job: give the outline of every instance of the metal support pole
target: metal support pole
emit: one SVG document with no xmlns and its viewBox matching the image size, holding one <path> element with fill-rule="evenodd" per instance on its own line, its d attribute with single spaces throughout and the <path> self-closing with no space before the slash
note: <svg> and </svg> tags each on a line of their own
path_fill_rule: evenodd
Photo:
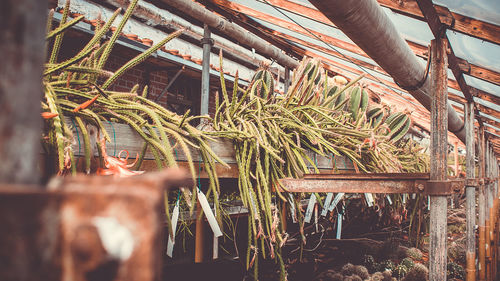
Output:
<svg viewBox="0 0 500 281">
<path fill-rule="evenodd" d="M 42 97 L 41 79 L 44 60 L 46 54 L 45 45 L 47 10 L 47 1 L 33 0 L 7 0 L 2 2 L 2 6 L 0 30 L 0 52 L 2 56 L 2 62 L 0 66 L 0 154 L 3 160 L 0 166 L 0 182 L 18 184 L 40 184 L 39 158 L 41 149 L 40 144 L 42 125 L 40 114 L 40 101 Z"/>
<path fill-rule="evenodd" d="M 466 281 L 475 281 L 476 273 L 476 266 L 475 261 L 476 257 L 475 242 L 475 232 L 474 230 L 476 218 L 475 205 L 476 205 L 475 192 L 475 186 L 467 186 L 466 189 Z M 474 104 L 469 101 L 465 106 L 466 146 L 466 175 L 467 179 L 475 179 L 475 147 L 474 140 L 475 136 L 474 131 Z"/>
<path fill-rule="evenodd" d="M 485 240 L 486 246 L 485 244 L 486 276 L 486 280 L 491 281 L 491 267 L 490 234 L 490 214 L 489 183 L 485 183 L 485 207 L 484 211 L 485 223 Z M 486 143 L 485 156 L 485 177 L 489 177 L 490 160 L 489 157 L 489 147 Z"/>
<path fill-rule="evenodd" d="M 201 84 L 202 82 L 201 88 L 200 115 L 204 115 L 208 114 L 209 98 L 210 84 L 209 86 L 210 64 L 210 58 L 212 42 L 210 29 L 206 23 L 204 26 L 204 38 L 202 39 L 203 49 L 202 71 Z"/>
<path fill-rule="evenodd" d="M 494 243 L 495 239 L 494 235 L 495 227 L 495 220 L 494 201 L 493 182 L 489 181 L 487 192 L 488 192 L 489 222 L 489 237 L 488 244 L 490 255 L 489 261 L 490 267 L 490 280 L 494 280 L 495 272 L 495 265 L 494 261 L 495 253 Z M 488 176 L 490 179 L 493 178 L 493 151 L 491 147 L 492 146 L 488 146 Z"/>
<path fill-rule="evenodd" d="M 478 216 L 479 220 L 478 224 L 479 238 L 478 244 L 479 260 L 479 280 L 484 281 L 486 277 L 486 258 L 485 227 L 485 208 L 486 210 L 485 202 L 485 187 L 484 183 L 480 185 L 478 195 Z M 485 148 L 486 150 L 485 140 L 484 127 L 480 125 L 479 132 L 479 136 L 480 142 L 478 147 L 479 149 L 479 177 L 484 179 L 485 175 Z"/>
<path fill-rule="evenodd" d="M 431 94 L 431 151 L 430 180 L 437 181 L 445 181 L 447 178 L 447 150 L 448 146 L 447 135 L 448 130 L 447 83 L 447 41 L 442 39 L 435 39 L 431 41 Z M 440 195 L 432 195 L 430 198 L 430 224 L 429 277 L 429 281 L 439 281 L 446 280 L 447 274 L 447 249 L 446 245 L 447 229 L 447 197 Z"/>
<path fill-rule="evenodd" d="M 203 28 L 203 38 L 201 42 L 203 45 L 203 61 L 201 67 L 201 92 L 200 111 L 200 115 L 208 115 L 208 108 L 210 89 L 210 50 L 212 47 L 212 40 L 210 37 L 210 30 L 206 23 Z M 196 225 L 194 257 L 194 262 L 198 263 L 203 262 L 203 253 L 204 243 L 203 239 L 205 224 L 203 220 L 203 211 L 199 202 L 197 202 L 196 207 Z"/>
</svg>

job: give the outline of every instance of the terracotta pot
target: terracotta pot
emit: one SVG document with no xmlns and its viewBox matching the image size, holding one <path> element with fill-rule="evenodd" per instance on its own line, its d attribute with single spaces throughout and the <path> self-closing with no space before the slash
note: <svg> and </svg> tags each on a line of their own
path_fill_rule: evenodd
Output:
<svg viewBox="0 0 500 281">
<path fill-rule="evenodd" d="M 167 52 L 173 55 L 178 55 L 179 53 L 179 51 L 174 49 L 169 49 L 171 50 L 167 50 Z"/>
<path fill-rule="evenodd" d="M 182 55 L 182 58 L 186 60 L 190 60 L 191 59 L 191 55 Z"/>
<path fill-rule="evenodd" d="M 152 46 L 153 44 L 153 40 L 152 40 L 148 38 L 145 38 L 141 39 L 141 42 L 146 45 L 148 46 Z"/>
<path fill-rule="evenodd" d="M 74 18 L 76 18 L 83 15 L 84 14 L 76 13 L 71 13 L 71 17 Z"/>
<path fill-rule="evenodd" d="M 138 40 L 138 35 L 134 34 L 124 34 L 124 36 L 131 40 Z"/>
<path fill-rule="evenodd" d="M 197 64 L 201 65 L 202 64 L 202 60 L 200 59 L 193 59 L 193 63 L 194 62 Z"/>
</svg>

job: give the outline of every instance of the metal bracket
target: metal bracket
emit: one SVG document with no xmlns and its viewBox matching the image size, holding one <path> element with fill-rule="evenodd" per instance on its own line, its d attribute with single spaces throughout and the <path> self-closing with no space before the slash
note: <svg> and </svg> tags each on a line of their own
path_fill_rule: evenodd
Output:
<svg viewBox="0 0 500 281">
<path fill-rule="evenodd" d="M 205 44 L 210 44 L 212 47 L 214 44 L 214 40 L 211 38 L 203 38 L 199 41 L 204 45 Z"/>
<path fill-rule="evenodd" d="M 426 182 L 425 186 L 424 193 L 428 195 L 450 195 L 456 193 L 458 193 L 462 191 L 464 187 L 464 180 L 453 180 L 437 181 L 433 181 L 431 180 Z"/>
<path fill-rule="evenodd" d="M 472 178 L 468 179 L 465 179 L 465 186 L 468 187 L 477 187 L 481 185 L 481 179 L 479 178 Z"/>
</svg>

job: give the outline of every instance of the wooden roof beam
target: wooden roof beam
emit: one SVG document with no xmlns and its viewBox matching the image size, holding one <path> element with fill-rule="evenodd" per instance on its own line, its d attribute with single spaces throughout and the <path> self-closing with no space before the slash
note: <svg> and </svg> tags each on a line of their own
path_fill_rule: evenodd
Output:
<svg viewBox="0 0 500 281">
<path fill-rule="evenodd" d="M 336 28 L 336 26 L 325 16 L 315 8 L 313 8 L 287 0 L 264 0 L 274 5 L 278 6 L 282 9 L 296 14 L 311 20 L 313 20 Z M 463 72 L 464 73 L 476 78 L 498 85 L 500 85 L 500 73 L 491 70 L 478 65 L 472 64 L 461 58 L 457 58 L 458 64 Z M 428 47 L 406 40 L 411 49 L 413 50 L 416 55 L 427 60 L 428 54 Z M 341 44 L 344 46 L 335 45 L 337 47 L 368 57 L 363 51 L 359 51 L 360 48 L 349 46 L 353 44 Z M 246 13 L 248 12 L 243 5 L 237 4 L 233 6 L 238 7 L 242 13 Z M 282 19 L 276 22 L 274 18 L 271 23 L 278 25 L 282 27 Z M 378 0 L 379 3 L 383 1 L 394 2 L 400 2 L 402 1 L 390 0 Z M 255 13 L 255 9 L 251 16 L 258 17 L 259 12 Z M 333 45 L 335 41 L 327 42 Z M 298 32 L 295 28 L 290 30 Z M 323 40 L 329 39 L 327 35 Z M 421 16 L 420 9 L 417 8 Z"/>
<path fill-rule="evenodd" d="M 500 44 L 500 26 L 486 22 L 463 15 L 452 12 L 447 8 L 439 5 L 434 5 L 440 20 L 447 25 L 449 29 L 455 31 L 483 40 L 496 44 Z M 417 1 L 413 0 L 407 0 L 403 1 L 397 0 L 377 0 L 380 5 L 388 8 L 397 13 L 409 16 L 421 20 L 425 20 L 423 15 L 418 6 Z"/>
</svg>

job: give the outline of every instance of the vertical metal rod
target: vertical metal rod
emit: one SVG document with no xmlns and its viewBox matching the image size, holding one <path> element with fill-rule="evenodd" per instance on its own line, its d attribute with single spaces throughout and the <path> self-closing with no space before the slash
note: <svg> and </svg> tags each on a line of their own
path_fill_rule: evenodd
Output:
<svg viewBox="0 0 500 281">
<path fill-rule="evenodd" d="M 448 146 L 447 135 L 448 130 L 447 83 L 447 41 L 442 39 L 435 39 L 431 41 L 431 102 L 431 152 L 430 179 L 436 181 L 445 181 L 447 178 L 447 150 Z M 447 197 L 434 195 L 430 197 L 430 238 L 429 281 L 439 281 L 446 280 L 447 274 L 447 250 L 446 246 L 447 228 Z"/>
<path fill-rule="evenodd" d="M 196 208 L 197 211 L 196 218 L 195 245 L 195 263 L 199 263 L 203 262 L 204 250 L 204 226 L 203 211 L 199 202 L 198 200 Z"/>
<path fill-rule="evenodd" d="M 475 194 L 475 186 L 467 186 L 466 189 L 466 281 L 475 281 L 476 273 L 476 266 L 475 261 L 476 257 L 475 242 L 475 232 L 474 230 L 476 218 L 476 212 L 475 207 L 476 203 Z M 465 107 L 466 145 L 466 175 L 467 179 L 475 179 L 475 147 L 474 141 L 475 137 L 474 130 L 474 104 L 468 101 Z"/>
<path fill-rule="evenodd" d="M 454 144 L 454 173 L 455 177 L 459 177 L 459 166 L 458 147 L 458 142 L 457 140 Z M 460 194 L 453 194 L 450 201 L 451 205 L 450 207 L 453 209 L 459 207 L 459 198 Z"/>
<path fill-rule="evenodd" d="M 487 220 L 489 224 L 487 238 L 488 248 L 489 258 L 488 256 L 489 272 L 488 270 L 489 276 L 489 280 L 493 280 L 493 274 L 494 270 L 493 261 L 494 252 L 492 247 L 494 226 L 493 207 L 493 183 L 489 182 L 486 190 L 487 194 L 487 204 L 488 208 L 487 213 Z M 492 174 L 492 156 L 491 158 L 492 152 L 491 148 L 488 144 L 488 159 L 487 157 L 488 163 L 488 178 L 491 178 Z"/>
<path fill-rule="evenodd" d="M 209 81 L 210 63 L 211 45 L 212 47 L 211 38 L 211 33 L 209 28 L 206 23 L 204 26 L 204 37 L 202 40 L 203 48 L 202 71 L 201 92 L 200 111 L 200 115 L 206 115 L 210 112 L 208 111 L 209 105 L 209 95 L 210 85 Z M 204 222 L 202 214 L 203 212 L 200 204 L 198 201 L 196 208 L 196 220 L 195 243 L 195 263 L 199 263 L 203 262 L 203 257 L 204 241 L 203 237 L 204 233 Z"/>
<path fill-rule="evenodd" d="M 209 78 L 210 72 L 210 58 L 212 42 L 211 39 L 211 33 L 209 28 L 206 23 L 204 26 L 204 36 L 202 40 L 203 48 L 202 71 L 201 84 L 202 82 L 201 88 L 200 115 L 204 115 L 208 114 L 209 100 L 209 91 L 210 87 L 209 82 L 210 76 Z"/>
<path fill-rule="evenodd" d="M 484 211 L 485 223 L 485 244 L 486 276 L 486 280 L 491 281 L 491 267 L 490 234 L 490 221 L 489 190 L 489 184 L 485 184 L 485 207 Z M 485 176 L 489 178 L 489 170 L 490 166 L 489 157 L 489 147 L 486 143 L 485 156 Z"/>
<path fill-rule="evenodd" d="M 478 223 L 479 239 L 478 243 L 479 263 L 478 267 L 479 269 L 479 280 L 484 281 L 486 277 L 486 258 L 485 229 L 485 208 L 486 210 L 485 201 L 485 187 L 484 183 L 480 185 L 478 195 L 478 217 L 479 221 Z M 479 132 L 480 145 L 478 146 L 479 150 L 479 177 L 484 179 L 485 175 L 485 147 L 484 127 L 480 125 Z"/>
</svg>

